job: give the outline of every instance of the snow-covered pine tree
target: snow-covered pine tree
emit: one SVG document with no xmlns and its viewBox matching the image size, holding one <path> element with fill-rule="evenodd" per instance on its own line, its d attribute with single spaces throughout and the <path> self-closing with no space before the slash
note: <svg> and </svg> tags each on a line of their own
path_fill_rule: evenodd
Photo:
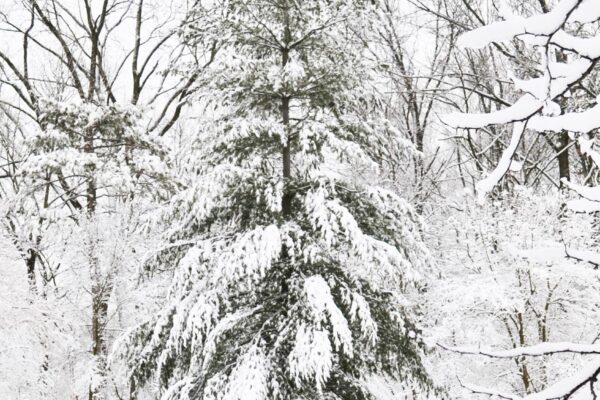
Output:
<svg viewBox="0 0 600 400">
<path fill-rule="evenodd" d="M 600 154 L 593 149 L 596 132 L 600 127 L 600 111 L 599 98 L 591 99 L 586 82 L 600 60 L 600 37 L 597 33 L 597 26 L 600 19 L 600 8 L 596 0 L 561 0 L 548 12 L 526 18 L 517 16 L 508 17 L 505 21 L 496 22 L 464 34 L 458 41 L 466 48 L 479 48 L 492 43 L 516 39 L 538 51 L 540 58 L 530 60 L 539 77 L 531 79 L 512 78 L 516 87 L 523 95 L 508 107 L 485 114 L 452 114 L 445 118 L 447 123 L 458 128 L 479 128 L 500 124 L 513 124 L 513 132 L 511 140 L 494 171 L 476 186 L 481 199 L 502 179 L 509 169 L 523 136 L 529 132 L 556 136 L 565 132 L 577 140 L 579 151 L 590 158 L 596 166 L 600 168 Z M 586 356 L 590 359 L 576 371 L 564 371 L 564 377 L 542 389 L 523 397 L 497 390 L 478 387 L 470 387 L 473 392 L 506 399 L 533 399 L 540 400 L 580 398 L 597 398 L 600 366 L 597 356 L 600 352 L 596 337 L 591 343 L 547 342 L 547 338 L 541 343 L 529 346 L 522 345 L 506 350 L 455 348 L 458 353 L 475 354 L 496 358 L 517 359 L 563 354 Z M 573 183 L 563 178 L 562 184 L 579 194 L 581 198 L 568 203 L 569 208 L 577 212 L 597 212 L 600 208 L 600 188 Z M 598 255 L 592 252 L 572 249 L 565 244 L 565 257 L 598 266 Z M 598 278 L 595 270 L 589 270 L 589 279 Z M 562 108 L 560 104 L 566 104 L 576 111 L 570 112 Z"/>
<path fill-rule="evenodd" d="M 83 253 L 80 261 L 89 267 L 85 274 L 77 273 L 91 296 L 91 339 L 92 367 L 87 370 L 90 399 L 102 399 L 105 388 L 105 366 L 110 340 L 107 330 L 110 300 L 119 268 L 126 264 L 119 256 L 130 250 L 121 248 L 122 243 L 111 243 L 126 208 L 144 204 L 137 198 L 165 195 L 169 190 L 168 173 L 164 161 L 164 151 L 155 139 L 147 135 L 140 122 L 141 114 L 135 106 L 114 104 L 107 105 L 95 100 L 74 100 L 64 101 L 46 98 L 37 98 L 40 130 L 24 143 L 26 156 L 19 168 L 22 189 L 8 199 L 9 213 L 24 215 L 27 219 L 53 226 L 52 232 L 60 236 L 62 231 L 77 233 L 63 240 L 59 247 L 67 254 Z M 133 223 L 127 233 L 132 234 L 136 227 Z M 154 190 L 146 191 L 151 184 Z M 42 271 L 48 274 L 56 272 Z"/>
<path fill-rule="evenodd" d="M 129 369 L 132 394 L 155 378 L 163 399 L 373 399 L 368 382 L 375 375 L 393 378 L 409 397 L 427 392 L 432 387 L 420 360 L 418 330 L 409 318 L 409 303 L 400 290 L 411 286 L 432 262 L 421 239 L 421 223 L 411 206 L 394 192 L 377 185 L 378 161 L 394 152 L 412 151 L 381 113 L 372 68 L 364 56 L 364 44 L 355 33 L 368 31 L 371 9 L 370 1 L 352 0 L 223 0 L 198 3 L 183 34 L 189 43 L 217 41 L 220 52 L 202 93 L 210 98 L 214 117 L 203 131 L 196 154 L 203 154 L 191 188 L 174 198 L 171 215 L 170 245 L 156 260 L 178 263 L 164 310 L 131 332 L 121 346 Z"/>
<path fill-rule="evenodd" d="M 146 134 L 146 130 L 141 126 L 141 112 L 136 106 L 115 104 L 106 105 L 98 101 L 64 101 L 46 98 L 41 98 L 39 119 L 42 130 L 27 141 L 28 156 L 22 169 L 22 175 L 34 192 L 49 179 L 55 185 L 62 201 L 56 201 L 53 210 L 68 206 L 74 211 L 80 211 L 85 208 L 88 213 L 93 213 L 98 204 L 98 198 L 119 198 L 124 199 L 134 196 L 153 183 L 168 181 L 166 166 L 163 162 L 165 152 L 157 140 Z M 90 189 L 95 192 L 94 197 L 89 193 Z M 155 190 L 162 187 L 154 185 Z M 157 190 L 154 194 L 162 193 Z"/>
</svg>

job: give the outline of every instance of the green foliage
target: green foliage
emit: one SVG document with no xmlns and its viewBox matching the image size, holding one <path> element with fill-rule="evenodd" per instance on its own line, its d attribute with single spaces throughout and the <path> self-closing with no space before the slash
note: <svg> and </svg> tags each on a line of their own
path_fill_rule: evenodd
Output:
<svg viewBox="0 0 600 400">
<path fill-rule="evenodd" d="M 413 286 L 432 263 L 420 237 L 421 221 L 405 200 L 377 185 L 377 155 L 392 151 L 411 151 L 394 133 L 378 106 L 377 92 L 370 75 L 371 68 L 355 31 L 367 28 L 371 10 L 366 3 L 354 1 L 263 1 L 215 1 L 211 7 L 197 6 L 184 33 L 190 44 L 211 40 L 219 42 L 220 54 L 206 83 L 216 115 L 201 131 L 199 174 L 188 190 L 175 197 L 166 218 L 173 228 L 168 235 L 171 245 L 152 262 L 177 261 L 168 307 L 129 337 L 124 346 L 133 381 L 138 389 L 155 376 L 165 399 L 372 399 L 365 384 L 374 374 L 400 380 L 408 392 L 428 395 L 431 384 L 421 364 L 417 328 L 410 323 L 410 306 L 399 289 Z M 290 152 L 290 176 L 281 173 L 287 147 Z M 289 211 L 283 208 L 284 198 L 291 199 Z"/>
</svg>

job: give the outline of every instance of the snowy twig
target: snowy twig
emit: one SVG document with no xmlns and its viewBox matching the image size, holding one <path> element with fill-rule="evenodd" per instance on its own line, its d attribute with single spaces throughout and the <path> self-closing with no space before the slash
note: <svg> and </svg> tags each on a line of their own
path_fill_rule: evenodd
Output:
<svg viewBox="0 0 600 400">
<path fill-rule="evenodd" d="M 590 264 L 594 266 L 594 269 L 598 269 L 600 266 L 600 255 L 590 251 L 585 251 L 570 249 L 565 245 L 565 252 L 567 257 L 581 262 L 585 262 Z"/>
<path fill-rule="evenodd" d="M 565 252 L 567 258 L 571 258 L 577 261 L 584 262 L 588 263 L 594 266 L 594 269 L 598 269 L 600 265 L 600 256 L 596 253 L 589 251 L 585 251 L 573 249 L 569 249 L 565 241 L 561 236 L 561 240 L 563 244 Z"/>
<path fill-rule="evenodd" d="M 475 394 L 487 395 L 487 396 L 510 400 L 521 400 L 521 398 L 517 396 L 508 393 L 504 393 L 486 388 L 480 387 L 475 385 L 465 384 L 461 380 L 457 378 L 461 386 Z"/>
<path fill-rule="evenodd" d="M 462 354 L 477 355 L 481 355 L 493 358 L 513 358 L 525 356 L 529 356 L 534 357 L 562 353 L 593 354 L 600 354 L 600 345 L 596 344 L 582 344 L 563 342 L 557 342 L 553 343 L 543 343 L 536 345 L 524 347 L 518 347 L 506 350 L 484 350 L 479 348 L 467 347 L 449 347 L 441 344 L 437 344 L 444 349 Z"/>
</svg>

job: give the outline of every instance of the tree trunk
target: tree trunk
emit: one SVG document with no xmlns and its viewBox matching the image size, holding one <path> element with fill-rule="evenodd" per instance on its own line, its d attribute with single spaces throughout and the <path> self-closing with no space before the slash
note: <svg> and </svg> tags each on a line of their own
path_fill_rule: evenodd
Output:
<svg viewBox="0 0 600 400">
<path fill-rule="evenodd" d="M 282 120 L 284 127 L 286 137 L 282 149 L 282 171 L 284 186 L 282 200 L 282 214 L 285 220 L 291 213 L 292 198 L 293 196 L 289 187 L 291 175 L 291 160 L 290 137 L 289 124 L 290 120 L 289 113 L 290 109 L 289 105 L 290 99 L 287 95 L 283 95 L 281 101 L 281 106 Z M 289 46 L 291 42 L 291 34 L 289 24 L 287 1 L 284 5 L 285 18 L 284 18 L 286 25 L 284 35 L 284 47 L 281 51 L 282 61 L 282 70 L 286 66 L 289 60 Z"/>
<path fill-rule="evenodd" d="M 559 176 L 561 180 L 561 184 L 561 188 L 565 186 L 562 181 L 564 179 L 568 181 L 570 180 L 570 171 L 569 152 L 568 148 L 570 140 L 569 136 L 567 131 L 562 131 L 560 134 L 559 140 L 557 148 L 558 156 Z"/>
<path fill-rule="evenodd" d="M 26 251 L 26 257 L 25 261 L 27 274 L 28 284 L 30 292 L 33 296 L 37 294 L 37 288 L 35 270 L 36 263 L 38 255 L 37 251 L 31 248 Z"/>
<path fill-rule="evenodd" d="M 87 255 L 89 262 L 92 290 L 91 288 L 92 300 L 92 326 L 91 330 L 92 348 L 92 353 L 95 365 L 92 374 L 96 376 L 94 384 L 90 384 L 88 396 L 89 400 L 99 400 L 103 398 L 102 390 L 105 373 L 107 348 L 105 338 L 105 327 L 107 319 L 108 305 L 108 297 L 110 293 L 107 288 L 100 271 L 99 261 L 95 252 L 96 242 L 97 238 L 90 233 L 89 253 Z M 86 171 L 88 175 L 87 179 L 86 194 L 86 210 L 89 224 L 95 224 L 94 219 L 96 215 L 97 201 L 97 189 L 95 177 L 95 165 L 88 165 Z M 94 130 L 88 129 L 85 134 L 84 152 L 90 154 L 95 153 L 94 142 Z"/>
<path fill-rule="evenodd" d="M 285 143 L 282 148 L 282 173 L 284 185 L 282 200 L 282 214 L 284 218 L 288 218 L 291 213 L 292 194 L 289 186 L 291 175 L 291 155 L 289 131 L 289 98 L 285 97 L 282 100 L 282 107 L 281 105 L 283 121 L 286 134 Z"/>
<path fill-rule="evenodd" d="M 284 222 L 289 219 L 292 213 L 292 207 L 293 193 L 290 186 L 291 176 L 291 133 L 289 128 L 290 122 L 290 99 L 286 94 L 282 94 L 281 105 L 282 122 L 284 126 L 285 138 L 282 147 L 282 175 L 283 183 L 282 206 L 282 218 Z M 284 18 L 285 22 L 284 41 L 284 47 L 281 51 L 282 61 L 282 70 L 286 66 L 289 60 L 289 46 L 291 42 L 291 34 L 289 25 L 288 6 L 287 2 L 284 3 Z M 283 272 L 280 285 L 281 294 L 286 294 L 289 292 L 288 281 L 290 270 Z M 285 261 L 289 259 L 289 255 L 286 245 L 282 243 L 281 255 L 282 265 L 285 266 Z"/>
</svg>

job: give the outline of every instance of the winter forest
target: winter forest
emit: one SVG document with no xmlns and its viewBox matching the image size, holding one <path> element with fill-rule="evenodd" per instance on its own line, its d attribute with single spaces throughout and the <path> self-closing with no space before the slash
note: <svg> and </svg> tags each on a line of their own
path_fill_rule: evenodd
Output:
<svg viewBox="0 0 600 400">
<path fill-rule="evenodd" d="M 595 400 L 600 398 L 600 136 L 600 0 L 0 0 L 0 400 Z"/>
</svg>

